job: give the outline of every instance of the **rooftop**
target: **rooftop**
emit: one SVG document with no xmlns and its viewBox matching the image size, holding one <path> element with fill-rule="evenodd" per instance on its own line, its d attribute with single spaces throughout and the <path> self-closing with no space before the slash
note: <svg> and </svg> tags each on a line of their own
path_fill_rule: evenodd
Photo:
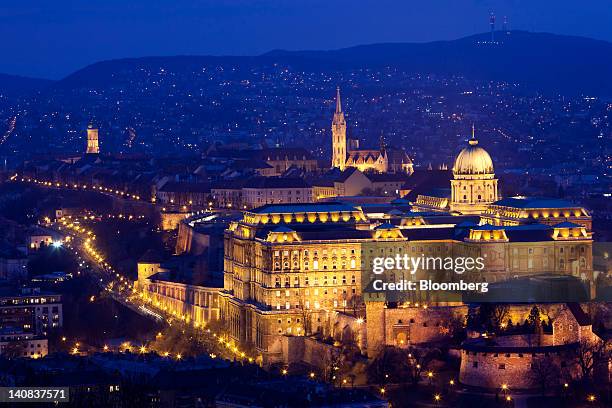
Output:
<svg viewBox="0 0 612 408">
<path fill-rule="evenodd" d="M 319 212 L 347 212 L 360 211 L 359 209 L 346 203 L 334 202 L 328 202 L 324 203 L 306 203 L 284 204 L 268 204 L 251 210 L 252 213 L 259 214 L 273 214 Z"/>
<path fill-rule="evenodd" d="M 525 209 L 538 208 L 574 208 L 578 206 L 566 200 L 553 198 L 537 197 L 533 198 L 508 197 L 491 204 L 493 205 Z"/>
</svg>

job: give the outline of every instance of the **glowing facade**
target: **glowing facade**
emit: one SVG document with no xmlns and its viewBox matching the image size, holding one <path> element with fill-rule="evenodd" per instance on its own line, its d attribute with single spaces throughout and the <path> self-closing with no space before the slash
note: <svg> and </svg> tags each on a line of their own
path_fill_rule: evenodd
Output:
<svg viewBox="0 0 612 408">
<path fill-rule="evenodd" d="M 93 127 L 92 125 L 89 125 L 87 131 L 87 148 L 86 153 L 89 154 L 99 154 L 99 148 L 98 129 Z"/>
<path fill-rule="evenodd" d="M 443 215 L 428 215 L 392 212 L 383 219 L 368 218 L 361 208 L 341 203 L 303 204 L 267 205 L 244 213 L 243 219 L 230 225 L 225 234 L 224 251 L 224 288 L 220 295 L 220 315 L 234 341 L 254 348 L 267 364 L 282 360 L 283 353 L 282 338 L 286 336 L 301 336 L 324 332 L 324 316 L 335 313 L 361 314 L 366 319 L 368 344 L 361 349 L 371 354 L 379 344 L 390 344 L 403 339 L 406 344 L 434 339 L 441 334 L 442 327 L 412 328 L 411 337 L 395 339 L 401 328 L 391 321 L 385 323 L 372 312 L 380 302 L 370 302 L 362 290 L 362 273 L 371 274 L 373 258 L 385 254 L 407 254 L 412 257 L 424 256 L 455 257 L 485 257 L 485 269 L 470 276 L 475 281 L 494 282 L 540 274 L 557 274 L 592 279 L 592 236 L 584 226 L 564 224 L 553 226 L 541 224 L 498 227 L 465 221 L 470 217 Z M 448 309 L 439 309 L 440 317 L 455 314 L 452 304 L 438 302 L 427 293 L 411 293 L 411 302 L 433 302 Z M 413 279 L 419 279 L 427 272 L 419 271 Z M 403 311 L 381 315 L 398 317 Z M 405 279 L 412 279 L 407 272 Z M 369 333 L 381 333 L 373 337 Z"/>
</svg>

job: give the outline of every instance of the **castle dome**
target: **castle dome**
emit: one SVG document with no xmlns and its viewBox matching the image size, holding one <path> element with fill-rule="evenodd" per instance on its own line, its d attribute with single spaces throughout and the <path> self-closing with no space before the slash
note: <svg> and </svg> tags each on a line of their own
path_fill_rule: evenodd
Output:
<svg viewBox="0 0 612 408">
<path fill-rule="evenodd" d="M 488 152 L 483 148 L 478 146 L 478 142 L 473 135 L 469 142 L 469 145 L 461 151 L 455 160 L 453 168 L 453 174 L 456 176 L 489 175 L 494 175 L 494 169 L 492 160 Z"/>
</svg>

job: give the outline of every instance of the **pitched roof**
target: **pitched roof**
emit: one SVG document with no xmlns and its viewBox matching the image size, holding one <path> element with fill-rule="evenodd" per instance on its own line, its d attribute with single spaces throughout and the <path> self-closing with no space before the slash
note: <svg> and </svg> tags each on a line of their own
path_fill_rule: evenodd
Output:
<svg viewBox="0 0 612 408">
<path fill-rule="evenodd" d="M 568 303 L 566 304 L 569 310 L 581 326 L 586 326 L 591 325 L 591 320 L 590 318 L 584 311 L 578 303 Z"/>
</svg>

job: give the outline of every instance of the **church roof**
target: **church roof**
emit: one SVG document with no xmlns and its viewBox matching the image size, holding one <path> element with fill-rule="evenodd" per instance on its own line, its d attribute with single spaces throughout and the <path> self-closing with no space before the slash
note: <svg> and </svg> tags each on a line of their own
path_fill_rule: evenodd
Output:
<svg viewBox="0 0 612 408">
<path fill-rule="evenodd" d="M 352 150 L 347 152 L 347 156 L 348 156 L 346 161 L 347 165 L 351 164 L 374 163 L 379 159 L 382 154 L 381 150 Z"/>
<path fill-rule="evenodd" d="M 393 147 L 386 147 L 385 150 L 387 154 L 388 163 L 391 165 L 406 164 L 412 164 L 412 161 L 408 155 L 404 150 Z"/>
</svg>

